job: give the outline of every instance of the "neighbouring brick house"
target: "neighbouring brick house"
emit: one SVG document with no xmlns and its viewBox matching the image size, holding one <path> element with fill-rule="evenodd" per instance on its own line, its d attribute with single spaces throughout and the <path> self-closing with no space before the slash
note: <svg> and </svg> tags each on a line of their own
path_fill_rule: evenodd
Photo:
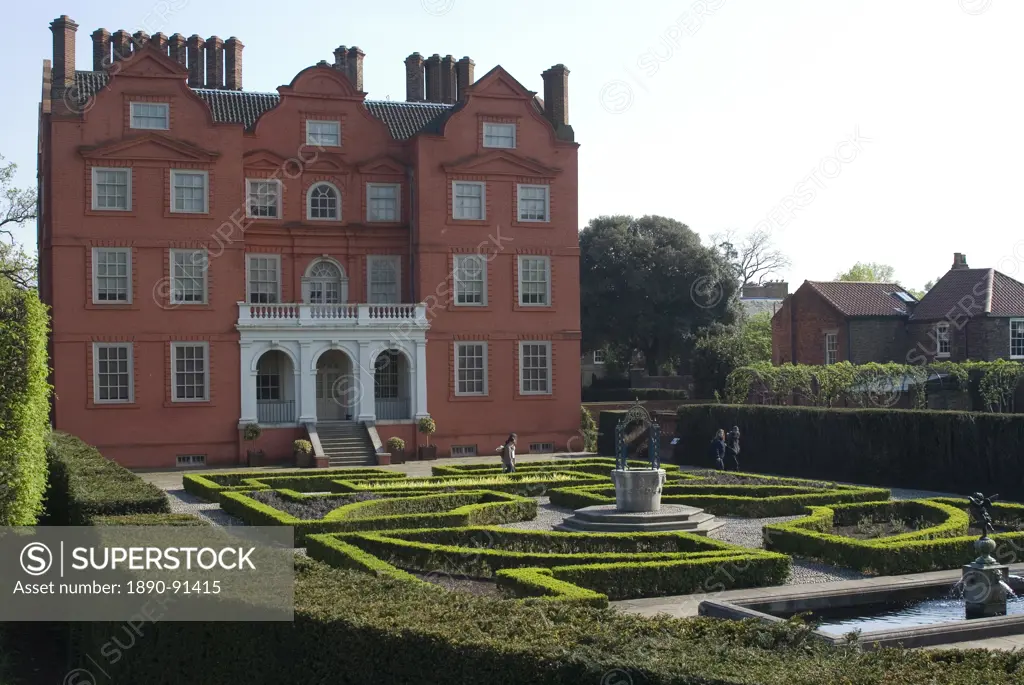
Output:
<svg viewBox="0 0 1024 685">
<path fill-rule="evenodd" d="M 892 362 L 918 364 L 936 359 L 967 360 L 1024 359 L 1024 284 L 992 269 L 970 269 L 964 255 L 956 252 L 952 267 L 919 302 L 896 283 L 846 282 L 804 282 L 783 304 L 772 320 L 773 363 L 824 364 L 849 361 L 855 364 Z"/>
<path fill-rule="evenodd" d="M 241 41 L 99 30 L 92 33 L 92 70 L 78 70 L 75 61 L 77 24 L 65 15 L 52 22 L 54 61 L 44 60 L 39 129 L 39 249 L 41 298 L 52 308 L 51 354 L 55 428 L 75 433 L 127 467 L 230 466 L 245 458 L 242 426 L 255 421 L 265 428 L 258 447 L 272 460 L 290 459 L 293 439 L 308 438 L 328 456 L 366 461 L 388 436 L 402 437 L 414 451 L 418 418 L 435 418 L 438 455 L 490 454 L 514 430 L 523 452 L 562 450 L 578 432 L 580 354 L 577 144 L 567 118 L 567 69 L 559 64 L 543 72 L 543 100 L 497 65 L 477 80 L 472 59 L 413 54 L 405 59 L 406 102 L 367 99 L 363 81 L 364 52 L 354 47 L 334 50 L 334 62 L 309 66 L 271 94 L 243 91 Z"/>
</svg>

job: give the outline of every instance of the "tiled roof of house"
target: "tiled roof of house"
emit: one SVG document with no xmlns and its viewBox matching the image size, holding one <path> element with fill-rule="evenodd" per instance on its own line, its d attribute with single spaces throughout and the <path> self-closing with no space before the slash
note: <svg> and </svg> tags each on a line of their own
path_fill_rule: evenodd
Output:
<svg viewBox="0 0 1024 685">
<path fill-rule="evenodd" d="M 926 294 L 911 316 L 911 321 L 939 320 L 954 317 L 961 318 L 968 315 L 986 315 L 1000 317 L 1024 316 L 1024 284 L 994 269 L 961 269 L 949 270 Z"/>
<path fill-rule="evenodd" d="M 860 316 L 906 316 L 909 312 L 907 304 L 897 293 L 907 293 L 903 287 L 895 283 L 857 282 L 836 281 L 828 282 L 819 282 L 805 281 L 806 285 L 813 289 L 845 316 L 855 317 Z"/>
<path fill-rule="evenodd" d="M 421 102 L 416 103 L 366 100 L 365 105 L 370 114 L 384 122 L 396 140 L 405 140 L 421 132 L 430 133 L 439 133 L 441 124 L 453 107 L 448 104 Z M 262 114 L 277 105 L 280 99 L 279 94 L 198 88 L 194 92 L 207 103 L 216 122 L 242 123 L 246 129 L 251 129 Z M 104 72 L 76 71 L 74 96 L 80 105 L 84 104 L 106 85 L 108 75 Z"/>
</svg>

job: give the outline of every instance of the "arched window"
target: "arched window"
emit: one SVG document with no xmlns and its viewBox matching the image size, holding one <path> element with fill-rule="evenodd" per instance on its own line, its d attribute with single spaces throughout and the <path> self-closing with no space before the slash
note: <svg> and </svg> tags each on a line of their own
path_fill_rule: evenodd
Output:
<svg viewBox="0 0 1024 685">
<path fill-rule="evenodd" d="M 307 196 L 307 215 L 310 220 L 332 220 L 337 221 L 341 219 L 341 210 L 340 193 L 334 185 L 326 182 L 322 182 L 313 185 L 309 190 Z"/>
<path fill-rule="evenodd" d="M 331 261 L 321 260 L 311 266 L 304 280 L 307 292 L 307 301 L 311 304 L 331 304 L 342 303 L 347 300 L 347 280 L 339 267 Z"/>
</svg>

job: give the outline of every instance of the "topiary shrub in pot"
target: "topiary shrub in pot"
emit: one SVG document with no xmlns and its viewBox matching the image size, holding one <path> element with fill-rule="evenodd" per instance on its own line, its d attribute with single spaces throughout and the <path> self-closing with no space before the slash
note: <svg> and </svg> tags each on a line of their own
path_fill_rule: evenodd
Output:
<svg viewBox="0 0 1024 685">
<path fill-rule="evenodd" d="M 392 437 L 387 440 L 387 448 L 391 455 L 391 464 L 400 464 L 404 463 L 406 459 L 405 454 L 405 441 L 397 437 Z"/>
<path fill-rule="evenodd" d="M 263 450 L 256 449 L 256 442 L 262 434 L 262 430 L 258 423 L 248 423 L 243 430 L 243 438 L 252 444 L 252 449 L 247 450 L 247 462 L 249 466 L 258 466 L 263 465 L 265 458 L 265 454 Z"/>
<path fill-rule="evenodd" d="M 304 468 L 309 468 L 313 466 L 313 449 L 311 441 L 299 439 L 293 442 L 293 454 L 297 467 Z"/>
<path fill-rule="evenodd" d="M 431 417 L 422 417 L 418 423 L 418 431 L 426 436 L 427 444 L 418 448 L 418 456 L 419 460 L 432 460 L 436 458 L 436 453 L 437 449 L 435 445 L 430 445 L 430 436 L 436 432 L 436 423 Z"/>
</svg>

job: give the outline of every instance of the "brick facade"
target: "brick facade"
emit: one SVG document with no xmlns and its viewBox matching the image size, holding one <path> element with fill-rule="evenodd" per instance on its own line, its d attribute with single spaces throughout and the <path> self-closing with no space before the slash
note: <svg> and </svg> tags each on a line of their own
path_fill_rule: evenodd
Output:
<svg viewBox="0 0 1024 685">
<path fill-rule="evenodd" d="M 849 333 L 846 319 L 816 293 L 806 288 L 802 287 L 786 299 L 772 320 L 773 338 L 773 363 L 825 364 L 825 334 L 831 332 L 837 334 L 837 362 L 848 359 Z"/>
</svg>

